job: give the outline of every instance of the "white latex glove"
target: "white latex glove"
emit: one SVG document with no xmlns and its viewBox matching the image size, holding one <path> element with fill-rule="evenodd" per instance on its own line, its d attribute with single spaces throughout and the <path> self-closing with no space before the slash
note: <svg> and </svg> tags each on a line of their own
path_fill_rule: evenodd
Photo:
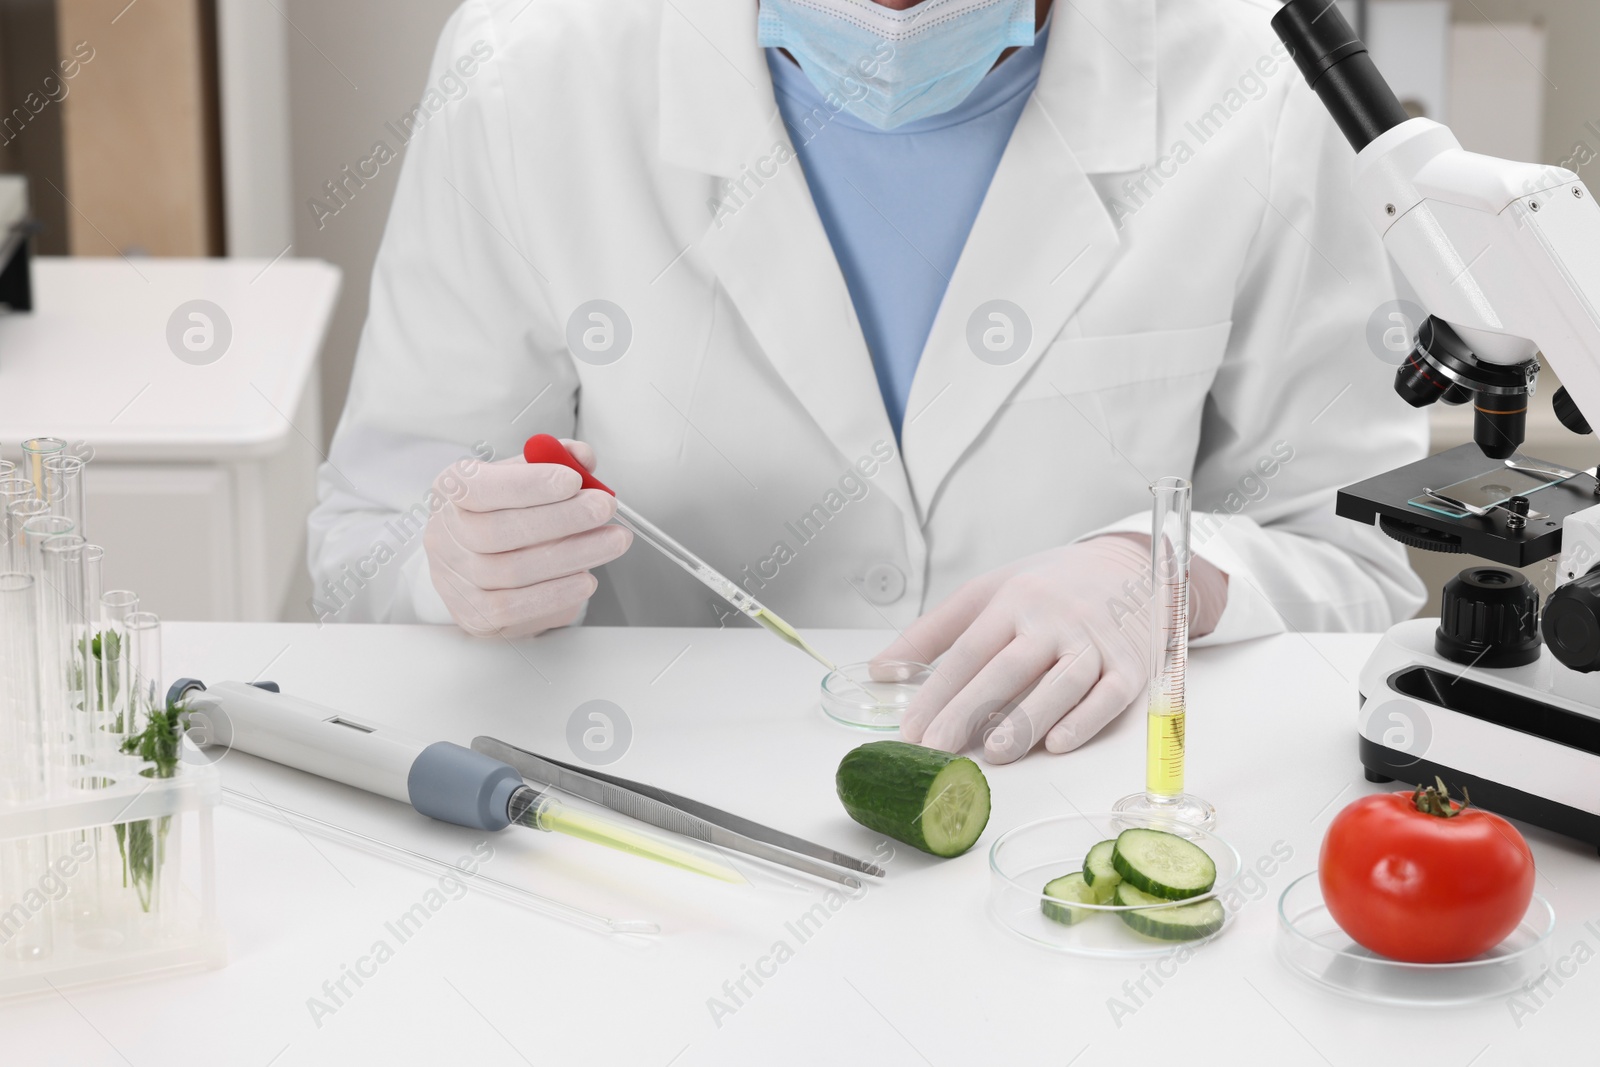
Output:
<svg viewBox="0 0 1600 1067">
<path fill-rule="evenodd" d="M 1084 743 L 1126 708 L 1147 698 L 1153 598 L 1144 592 L 1150 572 L 1149 538 L 1118 533 L 1042 552 L 967 582 L 940 605 L 917 620 L 873 661 L 940 662 L 905 711 L 900 728 L 904 740 L 955 753 L 982 737 L 985 761 L 1008 763 L 1027 753 L 1041 738 L 1049 752 L 1066 752 Z M 1191 560 L 1191 634 L 1198 637 L 1213 630 L 1226 602 L 1227 575 L 1196 556 Z M 889 677 L 886 668 L 873 676 Z"/>
<path fill-rule="evenodd" d="M 531 464 L 516 458 L 478 466 L 464 479 L 454 466 L 441 473 L 433 488 L 450 502 L 430 517 L 423 536 L 432 581 L 457 624 L 473 635 L 529 636 L 574 622 L 599 583 L 588 570 L 620 557 L 632 543 L 632 532 L 609 523 L 615 512 L 615 497 L 598 489 L 581 489 L 582 478 L 576 471 L 558 464 Z M 566 439 L 562 442 L 589 471 L 596 466 L 594 451 L 584 443 Z"/>
</svg>

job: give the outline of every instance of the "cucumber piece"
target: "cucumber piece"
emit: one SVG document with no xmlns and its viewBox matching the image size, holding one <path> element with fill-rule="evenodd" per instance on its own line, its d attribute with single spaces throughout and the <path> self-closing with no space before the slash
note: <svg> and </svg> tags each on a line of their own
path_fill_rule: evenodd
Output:
<svg viewBox="0 0 1600 1067">
<path fill-rule="evenodd" d="M 1116 843 L 1114 839 L 1099 842 L 1090 849 L 1083 863 L 1083 873 L 1086 883 L 1099 889 L 1103 886 L 1106 901 L 1110 899 L 1111 892 L 1122 879 L 1113 864 L 1112 858 Z"/>
<path fill-rule="evenodd" d="M 899 741 L 879 741 L 862 745 L 844 756 L 836 774 L 836 791 L 847 813 L 860 824 L 936 856 L 951 857 L 964 853 L 978 840 L 990 816 L 990 791 L 983 773 L 971 759 Z"/>
<path fill-rule="evenodd" d="M 1073 925 L 1094 915 L 1096 911 L 1086 908 L 1069 906 L 1073 904 L 1103 904 L 1109 902 L 1109 896 L 1103 898 L 1095 887 L 1090 886 L 1081 872 L 1074 872 L 1050 881 L 1044 888 L 1045 899 L 1041 901 L 1041 910 L 1047 918 L 1064 925 Z M 1068 903 L 1056 903 L 1057 899 Z"/>
<path fill-rule="evenodd" d="M 1178 900 L 1201 895 L 1209 891 L 1216 882 L 1216 867 L 1210 856 L 1192 842 L 1169 832 L 1144 828 L 1124 830 L 1116 840 L 1112 858 L 1113 866 L 1124 882 L 1141 891 L 1166 900 Z"/>
<path fill-rule="evenodd" d="M 1139 934 L 1162 941 L 1185 941 L 1208 937 L 1220 930 L 1225 922 L 1226 914 L 1220 902 L 1213 898 L 1188 904 L 1172 905 L 1168 900 L 1140 891 L 1124 881 L 1115 888 L 1113 900 L 1117 905 L 1150 909 L 1117 912 L 1124 923 Z"/>
</svg>

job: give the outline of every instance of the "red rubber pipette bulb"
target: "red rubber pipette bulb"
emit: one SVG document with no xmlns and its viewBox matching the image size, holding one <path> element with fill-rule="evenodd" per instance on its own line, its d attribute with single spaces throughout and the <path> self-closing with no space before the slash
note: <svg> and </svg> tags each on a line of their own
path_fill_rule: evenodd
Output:
<svg viewBox="0 0 1600 1067">
<path fill-rule="evenodd" d="M 615 492 L 592 475 L 568 450 L 559 439 L 547 434 L 538 434 L 528 438 L 523 450 L 525 461 L 529 463 L 553 463 L 568 467 L 582 475 L 582 488 L 598 489 L 616 497 Z"/>
</svg>

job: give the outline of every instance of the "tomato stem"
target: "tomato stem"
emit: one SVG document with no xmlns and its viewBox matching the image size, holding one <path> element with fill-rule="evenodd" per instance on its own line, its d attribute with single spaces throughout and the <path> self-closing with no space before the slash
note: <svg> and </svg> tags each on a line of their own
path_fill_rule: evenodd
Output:
<svg viewBox="0 0 1600 1067">
<path fill-rule="evenodd" d="M 1418 785 L 1412 796 L 1412 804 L 1421 813 L 1446 818 L 1458 816 L 1470 806 L 1470 795 L 1463 787 L 1463 801 L 1458 804 L 1451 800 L 1447 787 L 1440 777 L 1436 777 L 1434 786 Z"/>
</svg>

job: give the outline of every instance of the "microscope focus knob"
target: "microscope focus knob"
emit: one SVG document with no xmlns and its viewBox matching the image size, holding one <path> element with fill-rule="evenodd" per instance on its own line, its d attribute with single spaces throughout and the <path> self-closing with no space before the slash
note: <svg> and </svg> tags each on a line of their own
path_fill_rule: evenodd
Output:
<svg viewBox="0 0 1600 1067">
<path fill-rule="evenodd" d="M 1533 663 L 1539 657 L 1539 595 L 1527 578 L 1514 571 L 1498 567 L 1482 566 L 1465 569 L 1445 584 L 1442 592 L 1441 619 L 1434 643 L 1439 654 L 1456 662 L 1488 668 L 1507 668 Z"/>
<path fill-rule="evenodd" d="M 1548 600 L 1541 623 L 1543 635 L 1553 655 L 1563 664 L 1574 671 L 1589 672 L 1600 670 L 1600 569 L 1596 569 L 1554 591 Z"/>
<path fill-rule="evenodd" d="M 1565 386 L 1556 390 L 1552 398 L 1553 411 L 1562 425 L 1571 432 L 1581 435 L 1589 435 L 1592 431 L 1589 423 L 1569 394 Z"/>
</svg>

